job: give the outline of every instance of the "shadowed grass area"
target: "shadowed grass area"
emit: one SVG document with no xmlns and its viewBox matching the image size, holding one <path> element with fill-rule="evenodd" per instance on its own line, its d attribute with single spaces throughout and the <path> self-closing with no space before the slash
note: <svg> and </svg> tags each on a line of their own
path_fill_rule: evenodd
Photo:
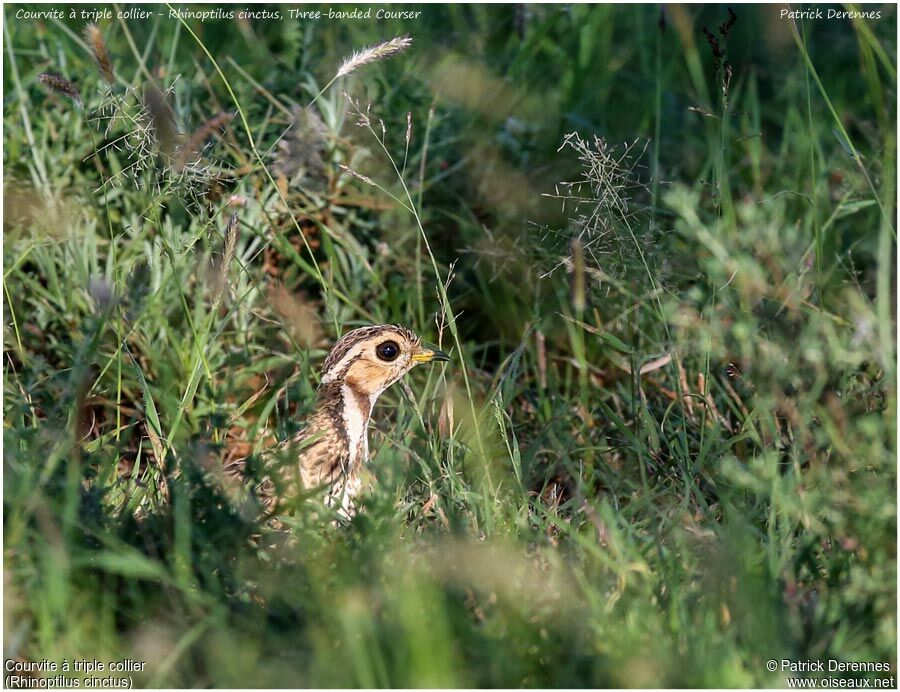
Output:
<svg viewBox="0 0 900 692">
<path fill-rule="evenodd" d="M 896 7 L 848 8 L 879 15 L 821 21 L 780 17 L 780 7 L 477 6 L 421 6 L 418 19 L 343 21 L 280 19 L 203 19 L 163 6 L 143 22 L 113 17 L 89 29 L 81 19 L 32 18 L 41 7 L 4 7 L 4 656 L 18 661 L 131 660 L 146 663 L 132 678 L 142 686 L 502 687 L 780 686 L 788 673 L 765 668 L 770 659 L 896 662 Z M 369 434 L 374 482 L 352 522 L 337 526 L 315 498 L 298 504 L 277 529 L 261 521 L 250 488 L 263 474 L 263 451 L 297 431 L 310 411 L 321 362 L 336 339 L 354 326 L 400 322 L 452 355 L 452 365 L 414 371 L 380 399 Z M 226 480 L 221 466 L 246 457 L 246 488 Z"/>
</svg>

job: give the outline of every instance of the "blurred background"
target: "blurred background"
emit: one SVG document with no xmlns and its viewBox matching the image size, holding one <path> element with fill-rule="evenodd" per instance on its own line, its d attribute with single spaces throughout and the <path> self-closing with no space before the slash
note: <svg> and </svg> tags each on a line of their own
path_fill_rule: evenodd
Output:
<svg viewBox="0 0 900 692">
<path fill-rule="evenodd" d="M 395 686 L 594 687 L 784 686 L 784 674 L 765 669 L 769 658 L 896 662 L 896 6 L 822 6 L 823 19 L 787 17 L 802 6 L 563 5 L 265 6 L 272 18 L 242 18 L 243 5 L 97 5 L 96 25 L 69 6 L 4 5 L 4 656 L 20 660 L 142 660 L 136 685 L 199 687 Z M 297 431 L 310 410 L 321 362 L 336 338 L 355 326 L 382 322 L 402 323 L 453 355 L 448 369 L 418 369 L 380 399 L 369 435 L 375 485 L 350 525 L 336 527 L 313 500 L 297 506 L 278 531 L 260 522 L 251 487 L 263 474 L 261 451 Z M 226 481 L 222 464 L 248 459 L 244 486 Z M 372 18 L 326 18 L 355 8 Z M 419 16 L 378 20 L 378 10 Z"/>
</svg>

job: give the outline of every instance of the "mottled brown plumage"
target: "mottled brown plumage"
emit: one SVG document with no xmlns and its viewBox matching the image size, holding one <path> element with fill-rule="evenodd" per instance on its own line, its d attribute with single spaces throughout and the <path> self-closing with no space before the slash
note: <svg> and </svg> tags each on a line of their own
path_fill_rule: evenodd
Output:
<svg viewBox="0 0 900 692">
<path fill-rule="evenodd" d="M 379 325 L 353 330 L 338 340 L 325 360 L 312 414 L 299 434 L 278 446 L 283 450 L 297 449 L 297 463 L 286 463 L 277 472 L 280 483 L 263 483 L 261 493 L 269 510 L 276 511 L 282 500 L 289 499 L 302 489 L 323 488 L 327 505 L 338 507 L 345 516 L 352 513 L 353 499 L 360 489 L 360 471 L 368 456 L 367 428 L 372 408 L 380 394 L 418 363 L 450 360 L 443 352 L 422 347 L 419 337 L 403 326 Z"/>
</svg>

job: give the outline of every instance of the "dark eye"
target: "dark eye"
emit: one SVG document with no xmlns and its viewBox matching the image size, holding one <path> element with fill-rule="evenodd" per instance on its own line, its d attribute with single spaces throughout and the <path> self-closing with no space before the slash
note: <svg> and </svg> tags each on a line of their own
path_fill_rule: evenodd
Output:
<svg viewBox="0 0 900 692">
<path fill-rule="evenodd" d="M 379 344 L 376 348 L 376 354 L 381 360 L 389 362 L 395 360 L 398 356 L 400 352 L 398 344 L 393 341 L 386 341 Z"/>
</svg>

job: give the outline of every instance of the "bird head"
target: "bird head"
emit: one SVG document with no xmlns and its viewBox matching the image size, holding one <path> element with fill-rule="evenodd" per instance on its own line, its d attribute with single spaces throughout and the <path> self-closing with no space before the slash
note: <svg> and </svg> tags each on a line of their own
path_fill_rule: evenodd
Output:
<svg viewBox="0 0 900 692">
<path fill-rule="evenodd" d="M 334 345 L 323 366 L 321 384 L 337 382 L 348 385 L 355 393 L 365 396 L 372 402 L 388 387 L 397 381 L 417 364 L 438 361 L 450 361 L 449 357 L 441 351 L 422 346 L 420 338 L 410 330 L 400 326 L 390 325 L 379 325 L 356 329 L 347 333 Z"/>
</svg>

